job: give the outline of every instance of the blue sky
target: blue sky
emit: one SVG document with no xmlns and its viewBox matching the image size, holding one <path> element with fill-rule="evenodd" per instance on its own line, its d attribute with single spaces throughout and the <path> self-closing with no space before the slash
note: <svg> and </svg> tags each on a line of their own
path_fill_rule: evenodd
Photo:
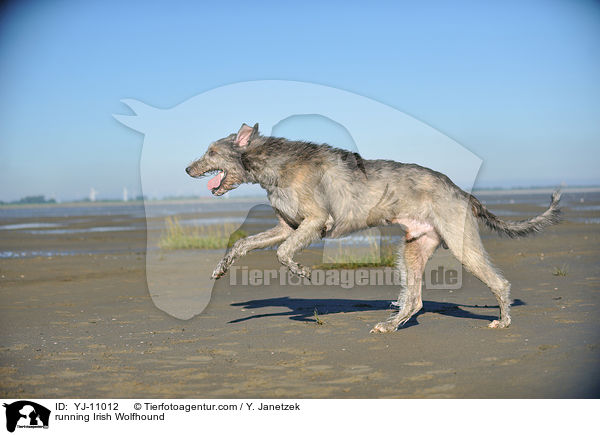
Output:
<svg viewBox="0 0 600 435">
<path fill-rule="evenodd" d="M 306 81 L 344 89 L 395 107 L 445 133 L 483 159 L 476 187 L 569 184 L 599 185 L 600 136 L 600 3 L 591 1 L 405 2 L 209 2 L 65 1 L 16 1 L 3 9 L 0 24 L 0 201 L 36 194 L 54 195 L 63 200 L 85 197 L 93 185 L 103 197 L 119 197 L 124 186 L 136 195 L 140 188 L 138 164 L 143 137 L 115 121 L 111 114 L 129 112 L 119 101 L 124 98 L 135 98 L 160 108 L 169 108 L 209 89 L 241 81 L 269 79 Z"/>
</svg>

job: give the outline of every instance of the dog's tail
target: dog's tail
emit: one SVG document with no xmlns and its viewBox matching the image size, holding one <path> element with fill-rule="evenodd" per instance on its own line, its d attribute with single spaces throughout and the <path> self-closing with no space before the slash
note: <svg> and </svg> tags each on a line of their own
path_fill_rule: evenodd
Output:
<svg viewBox="0 0 600 435">
<path fill-rule="evenodd" d="M 472 195 L 469 195 L 469 199 L 473 213 L 476 217 L 483 221 L 486 226 L 502 235 L 506 235 L 512 238 L 522 237 L 539 231 L 548 226 L 558 223 L 560 220 L 560 212 L 559 204 L 561 193 L 557 190 L 552 194 L 550 206 L 544 213 L 530 219 L 519 221 L 504 221 L 492 213 L 476 198 Z"/>
</svg>

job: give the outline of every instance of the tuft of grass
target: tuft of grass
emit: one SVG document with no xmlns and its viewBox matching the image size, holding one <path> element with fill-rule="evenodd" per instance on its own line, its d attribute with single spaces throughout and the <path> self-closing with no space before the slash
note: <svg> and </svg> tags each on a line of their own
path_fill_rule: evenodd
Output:
<svg viewBox="0 0 600 435">
<path fill-rule="evenodd" d="M 159 243 L 160 248 L 169 250 L 182 249 L 221 249 L 230 247 L 238 240 L 247 236 L 246 232 L 242 230 L 236 230 L 234 224 L 224 224 L 220 226 L 195 226 L 185 227 L 181 225 L 178 218 L 174 217 L 167 217 L 165 221 L 165 230 L 161 236 Z"/>
<path fill-rule="evenodd" d="M 317 309 L 315 306 L 313 314 L 315 319 L 316 324 L 319 325 L 324 325 L 325 323 L 319 316 L 319 314 Z"/>
<path fill-rule="evenodd" d="M 566 265 L 563 265 L 559 267 L 554 267 L 552 274 L 555 276 L 567 276 L 568 272 L 568 269 Z"/>
<path fill-rule="evenodd" d="M 350 252 L 344 250 L 340 244 L 338 251 L 334 255 L 329 257 L 328 262 L 317 265 L 315 268 L 326 270 L 337 269 L 357 269 L 369 267 L 395 267 L 396 255 L 395 248 L 390 241 L 382 240 L 379 256 L 375 254 L 375 247 L 376 240 L 371 241 L 371 248 L 368 253 Z M 360 251 L 358 248 L 356 251 Z"/>
</svg>

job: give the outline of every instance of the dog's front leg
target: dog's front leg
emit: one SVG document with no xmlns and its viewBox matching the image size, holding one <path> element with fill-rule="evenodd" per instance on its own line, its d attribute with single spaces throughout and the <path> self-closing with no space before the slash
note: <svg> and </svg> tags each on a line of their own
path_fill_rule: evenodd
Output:
<svg viewBox="0 0 600 435">
<path fill-rule="evenodd" d="M 311 269 L 301 265 L 293 261 L 294 255 L 299 252 L 313 241 L 317 239 L 321 236 L 327 217 L 317 218 L 305 219 L 300 225 L 281 245 L 277 251 L 277 256 L 281 264 L 285 265 L 293 273 L 310 279 Z"/>
<path fill-rule="evenodd" d="M 225 274 L 235 259 L 245 255 L 251 250 L 272 246 L 285 240 L 293 231 L 287 224 L 280 219 L 280 224 L 273 228 L 264 232 L 241 239 L 236 241 L 216 267 L 212 274 L 212 279 L 217 279 Z"/>
</svg>

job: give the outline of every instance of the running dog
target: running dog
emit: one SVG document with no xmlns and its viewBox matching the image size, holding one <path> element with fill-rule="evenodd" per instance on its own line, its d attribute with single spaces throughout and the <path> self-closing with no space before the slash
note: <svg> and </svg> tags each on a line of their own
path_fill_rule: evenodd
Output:
<svg viewBox="0 0 600 435">
<path fill-rule="evenodd" d="M 294 255 L 322 236 L 335 238 L 370 227 L 386 225 L 401 225 L 405 232 L 405 238 L 398 251 L 397 260 L 402 286 L 397 303 L 398 312 L 387 320 L 377 324 L 370 332 L 388 332 L 396 330 L 422 308 L 421 286 L 425 264 L 440 244 L 447 246 L 464 267 L 489 287 L 498 301 L 501 316 L 488 325 L 492 328 L 504 328 L 510 325 L 510 284 L 491 263 L 481 242 L 477 221 L 481 221 L 490 229 L 514 238 L 530 235 L 560 220 L 559 191 L 553 193 L 549 208 L 539 216 L 524 221 L 505 221 L 491 213 L 472 195 L 462 190 L 443 174 L 418 165 L 385 160 L 364 160 L 359 154 L 329 146 L 260 135 L 257 123 L 253 128 L 243 123 L 238 132 L 213 142 L 202 157 L 186 168 L 186 173 L 196 178 L 215 173 L 207 185 L 214 196 L 220 196 L 244 183 L 258 183 L 266 192 L 280 223 L 270 230 L 238 240 L 227 252 L 212 274 L 214 280 L 225 274 L 234 261 L 251 250 L 278 245 L 277 258 L 294 274 L 310 278 L 311 269 L 294 262 Z"/>
</svg>

